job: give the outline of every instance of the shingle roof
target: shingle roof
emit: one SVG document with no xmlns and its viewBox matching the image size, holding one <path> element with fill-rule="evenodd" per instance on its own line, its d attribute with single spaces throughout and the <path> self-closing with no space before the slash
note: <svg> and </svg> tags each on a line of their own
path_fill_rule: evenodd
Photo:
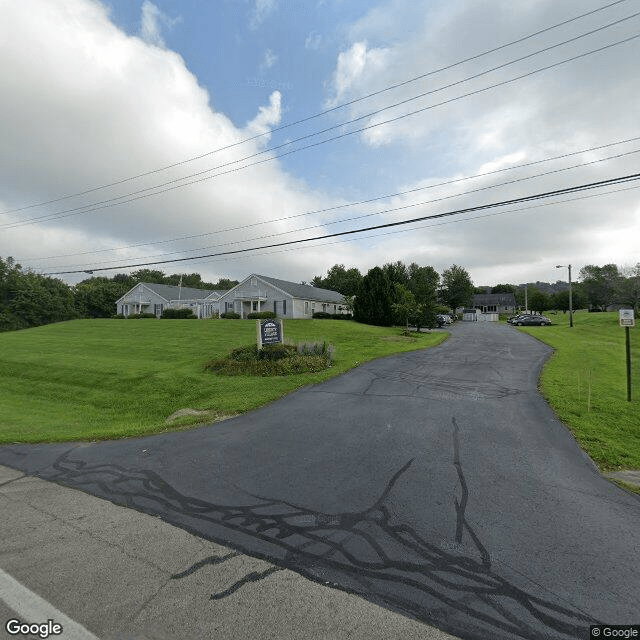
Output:
<svg viewBox="0 0 640 640">
<path fill-rule="evenodd" d="M 254 274 L 255 276 L 285 291 L 294 297 L 299 298 L 323 302 L 340 303 L 344 303 L 344 296 L 338 292 L 307 285 L 286 281 L 270 277 Z"/>
<path fill-rule="evenodd" d="M 513 293 L 499 293 L 497 294 L 475 294 L 473 297 L 473 304 L 477 306 L 516 306 L 516 301 Z"/>
<path fill-rule="evenodd" d="M 185 300 L 204 299 L 214 292 L 212 290 L 198 289 L 187 287 L 181 287 L 163 284 L 147 283 L 140 283 L 150 289 L 160 296 L 168 300 Z"/>
</svg>

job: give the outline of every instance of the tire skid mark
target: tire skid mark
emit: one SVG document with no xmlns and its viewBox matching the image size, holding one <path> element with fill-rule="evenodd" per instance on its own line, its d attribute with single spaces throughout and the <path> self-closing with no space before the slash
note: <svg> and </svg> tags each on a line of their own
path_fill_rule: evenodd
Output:
<svg viewBox="0 0 640 640">
<path fill-rule="evenodd" d="M 470 495 L 460 456 L 460 428 L 453 418 L 453 460 L 462 494 L 454 498 L 452 511 L 456 524 L 455 541 L 449 546 L 431 542 L 393 513 L 391 498 L 399 483 L 408 481 L 407 475 L 415 459 L 409 459 L 387 481 L 374 503 L 363 511 L 347 511 L 331 514 L 318 511 L 286 501 L 246 492 L 248 505 L 219 504 L 182 494 L 152 470 L 130 469 L 114 464 L 89 464 L 64 452 L 53 464 L 54 473 L 47 479 L 79 488 L 148 513 L 161 514 L 164 519 L 213 539 L 206 526 L 223 527 L 226 545 L 233 544 L 232 531 L 250 537 L 254 542 L 244 553 L 257 555 L 277 565 L 262 572 L 251 572 L 225 590 L 211 596 L 214 601 L 225 598 L 249 582 L 261 580 L 285 567 L 316 581 L 335 586 L 396 608 L 430 624 L 436 623 L 454 633 L 468 632 L 494 638 L 513 637 L 535 640 L 541 637 L 584 638 L 589 625 L 599 621 L 561 601 L 554 593 L 544 598 L 528 592 L 501 575 L 492 565 L 489 553 L 468 521 L 466 514 Z M 198 570 L 206 563 L 218 564 L 229 559 L 230 555 L 202 560 L 177 576 L 183 577 Z M 473 543 L 473 549 L 462 546 L 465 530 Z"/>
</svg>

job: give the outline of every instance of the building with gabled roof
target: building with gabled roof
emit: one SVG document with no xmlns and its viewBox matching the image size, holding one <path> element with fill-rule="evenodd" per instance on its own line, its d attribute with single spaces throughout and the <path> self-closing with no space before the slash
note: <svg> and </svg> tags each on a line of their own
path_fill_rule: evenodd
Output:
<svg viewBox="0 0 640 640">
<path fill-rule="evenodd" d="M 117 313 L 127 316 L 140 313 L 152 313 L 160 317 L 165 309 L 190 308 L 198 318 L 208 318 L 219 313 L 235 312 L 245 319 L 249 313 L 259 311 L 273 311 L 277 317 L 288 318 L 311 318 L 316 310 L 334 314 L 345 314 L 349 312 L 343 295 L 334 291 L 256 274 L 252 274 L 228 291 L 198 289 L 161 284 L 141 283 L 136 285 L 116 302 Z"/>
<path fill-rule="evenodd" d="M 253 273 L 219 298 L 219 313 L 234 312 L 245 318 L 250 312 L 267 311 L 273 311 L 277 317 L 288 318 L 311 318 L 314 312 L 320 311 L 335 314 L 347 314 L 348 310 L 343 295 L 337 292 L 308 285 L 291 282 Z"/>
<path fill-rule="evenodd" d="M 475 294 L 473 297 L 473 307 L 483 313 L 514 313 L 517 305 L 514 293 L 497 293 L 495 294 Z"/>
<path fill-rule="evenodd" d="M 152 283 L 139 283 L 116 301 L 117 313 L 127 316 L 140 313 L 153 313 L 159 318 L 165 309 L 170 309 L 190 308 L 197 317 L 209 317 L 218 311 L 218 300 L 225 291 L 198 289 L 194 288 Z"/>
</svg>

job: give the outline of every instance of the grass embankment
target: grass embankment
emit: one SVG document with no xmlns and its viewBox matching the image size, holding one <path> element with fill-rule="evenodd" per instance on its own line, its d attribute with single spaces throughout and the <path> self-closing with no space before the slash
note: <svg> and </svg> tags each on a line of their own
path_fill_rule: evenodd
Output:
<svg viewBox="0 0 640 640">
<path fill-rule="evenodd" d="M 550 316 L 555 324 L 549 327 L 528 327 L 520 329 L 552 346 L 556 351 L 544 367 L 541 378 L 541 389 L 551 406 L 571 430 L 582 447 L 603 471 L 640 468 L 640 327 L 631 328 L 632 366 L 632 402 L 627 402 L 625 331 L 618 323 L 618 313 L 581 313 L 574 314 L 574 328 L 569 327 L 568 315 Z"/>
<path fill-rule="evenodd" d="M 323 372 L 261 378 L 252 376 L 222 377 L 205 371 L 204 366 L 210 359 L 227 355 L 233 348 L 254 342 L 256 338 L 256 321 L 228 320 L 79 320 L 0 334 L 0 443 L 107 439 L 147 434 L 210 422 L 218 418 L 247 411 L 274 400 L 301 386 L 326 380 L 366 361 L 391 354 L 437 345 L 447 336 L 443 333 L 423 334 L 416 339 L 402 337 L 399 330 L 368 326 L 346 321 L 318 320 L 284 320 L 284 335 L 287 342 L 325 340 L 335 345 L 333 367 Z M 177 411 L 188 408 L 207 412 L 198 416 L 185 415 L 167 425 L 166 419 Z"/>
</svg>

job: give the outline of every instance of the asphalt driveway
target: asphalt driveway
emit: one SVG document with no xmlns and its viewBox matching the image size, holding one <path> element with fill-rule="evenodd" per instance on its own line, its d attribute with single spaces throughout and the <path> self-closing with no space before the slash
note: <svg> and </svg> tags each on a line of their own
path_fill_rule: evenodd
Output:
<svg viewBox="0 0 640 640">
<path fill-rule="evenodd" d="M 640 607 L 640 500 L 603 479 L 535 389 L 539 372 L 551 349 L 506 325 L 472 323 L 453 326 L 451 338 L 437 348 L 390 357 L 367 364 L 331 381 L 301 390 L 259 410 L 209 427 L 146 438 L 88 444 L 0 446 L 0 463 L 159 517 L 205 538 L 294 571 L 314 581 L 348 591 L 464 638 L 588 638 L 590 623 L 637 624 Z"/>
</svg>

